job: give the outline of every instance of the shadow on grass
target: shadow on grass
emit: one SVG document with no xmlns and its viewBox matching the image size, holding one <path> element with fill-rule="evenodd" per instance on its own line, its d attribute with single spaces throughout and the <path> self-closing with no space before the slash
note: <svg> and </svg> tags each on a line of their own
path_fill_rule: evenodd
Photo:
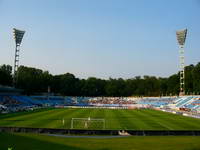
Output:
<svg viewBox="0 0 200 150">
<path fill-rule="evenodd" d="M 87 150 L 85 149 L 79 148 L 70 146 L 57 143 L 53 142 L 50 142 L 37 139 L 31 137 L 23 136 L 15 134 L 7 133 L 0 133 L 0 150 L 7 150 L 9 148 L 13 148 L 13 150 Z"/>
<path fill-rule="evenodd" d="M 38 109 L 31 111 L 23 111 L 10 113 L 2 114 L 0 115 L 0 119 L 3 119 L 8 118 L 6 119 L 17 117 L 23 115 L 32 114 L 41 112 L 50 110 L 53 108 L 41 108 L 43 109 Z"/>
<path fill-rule="evenodd" d="M 191 136 L 157 136 L 135 137 L 126 138 L 106 139 L 95 139 L 87 138 L 89 139 L 75 138 L 77 139 L 71 138 L 54 137 L 50 136 L 30 133 L 0 133 L 0 150 L 6 150 L 11 147 L 15 150 L 94 150 L 92 149 L 99 150 L 132 150 L 130 149 L 139 150 L 169 150 L 173 149 L 178 150 L 200 150 L 200 142 L 199 144 L 200 139 L 199 137 Z"/>
</svg>

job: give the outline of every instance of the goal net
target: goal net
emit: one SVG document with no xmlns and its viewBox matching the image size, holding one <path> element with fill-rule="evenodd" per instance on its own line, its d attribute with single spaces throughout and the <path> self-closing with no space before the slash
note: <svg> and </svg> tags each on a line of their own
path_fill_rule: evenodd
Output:
<svg viewBox="0 0 200 150">
<path fill-rule="evenodd" d="M 90 129 L 97 130 L 101 130 L 105 129 L 105 119 L 101 119 L 89 118 L 72 118 L 71 121 L 71 129 Z"/>
</svg>

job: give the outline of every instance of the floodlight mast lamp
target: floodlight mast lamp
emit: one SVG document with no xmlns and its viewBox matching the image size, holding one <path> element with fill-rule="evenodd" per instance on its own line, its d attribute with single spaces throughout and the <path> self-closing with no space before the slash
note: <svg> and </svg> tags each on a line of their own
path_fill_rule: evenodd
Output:
<svg viewBox="0 0 200 150">
<path fill-rule="evenodd" d="M 23 37 L 25 33 L 25 31 L 19 30 L 15 28 L 13 28 L 13 31 L 15 43 L 16 44 L 15 51 L 15 55 L 14 66 L 13 81 L 13 86 L 16 87 L 17 83 L 17 79 L 18 77 L 17 72 L 19 65 L 19 55 L 20 47 L 22 40 Z"/>
<path fill-rule="evenodd" d="M 181 96 L 185 95 L 185 73 L 184 69 L 185 65 L 184 48 L 184 46 L 187 34 L 187 29 L 183 29 L 185 30 L 180 30 L 176 32 L 176 34 L 180 50 L 179 49 L 180 69 L 180 88 L 179 95 Z"/>
</svg>

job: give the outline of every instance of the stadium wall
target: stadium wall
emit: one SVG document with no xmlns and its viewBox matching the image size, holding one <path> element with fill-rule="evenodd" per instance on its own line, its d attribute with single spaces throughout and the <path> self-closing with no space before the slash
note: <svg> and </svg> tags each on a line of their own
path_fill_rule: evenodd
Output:
<svg viewBox="0 0 200 150">
<path fill-rule="evenodd" d="M 122 130 L 84 130 L 66 129 L 61 129 L 43 128 L 36 128 L 18 127 L 0 127 L 0 132 L 15 132 L 30 133 L 49 134 L 59 134 L 78 135 L 122 135 L 119 133 L 127 133 L 123 135 L 140 136 L 200 136 L 200 130 Z"/>
</svg>

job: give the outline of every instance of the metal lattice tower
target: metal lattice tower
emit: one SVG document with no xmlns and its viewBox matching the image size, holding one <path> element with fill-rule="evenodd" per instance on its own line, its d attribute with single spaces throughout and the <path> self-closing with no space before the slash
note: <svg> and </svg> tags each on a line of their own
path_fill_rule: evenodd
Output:
<svg viewBox="0 0 200 150">
<path fill-rule="evenodd" d="M 16 87 L 17 81 L 17 72 L 19 65 L 19 57 L 20 47 L 22 40 L 22 39 L 24 35 L 25 31 L 22 31 L 14 28 L 13 30 L 15 42 L 16 43 L 15 52 L 14 68 L 13 79 L 13 86 Z"/>
<path fill-rule="evenodd" d="M 180 88 L 179 95 L 181 96 L 185 95 L 185 70 L 184 72 L 185 65 L 185 61 L 184 50 L 184 46 L 186 38 L 187 33 L 187 29 L 183 29 L 185 30 L 180 30 L 176 32 L 176 34 L 180 50 L 179 49 L 180 69 Z"/>
</svg>

